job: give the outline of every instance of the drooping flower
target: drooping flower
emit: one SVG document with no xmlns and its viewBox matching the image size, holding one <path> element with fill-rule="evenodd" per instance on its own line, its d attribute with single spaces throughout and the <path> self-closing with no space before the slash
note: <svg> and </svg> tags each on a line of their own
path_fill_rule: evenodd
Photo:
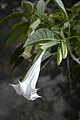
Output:
<svg viewBox="0 0 80 120">
<path fill-rule="evenodd" d="M 46 51 L 43 51 L 34 63 L 28 71 L 24 78 L 22 82 L 18 81 L 20 82 L 17 84 L 11 84 L 11 85 L 15 90 L 18 95 L 22 95 L 29 100 L 34 100 L 40 97 L 42 97 L 38 95 L 37 92 L 38 89 L 36 89 L 36 85 L 40 71 L 41 60 L 45 52 Z"/>
</svg>

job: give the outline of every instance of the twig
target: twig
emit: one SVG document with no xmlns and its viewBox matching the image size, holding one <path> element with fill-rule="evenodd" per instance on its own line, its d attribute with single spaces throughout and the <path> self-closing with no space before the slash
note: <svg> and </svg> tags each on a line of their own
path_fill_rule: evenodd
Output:
<svg viewBox="0 0 80 120">
<path fill-rule="evenodd" d="M 79 64 L 80 64 L 80 62 L 79 58 L 76 58 L 72 52 L 70 46 L 68 46 L 68 49 L 70 53 L 70 55 L 75 62 Z"/>
</svg>

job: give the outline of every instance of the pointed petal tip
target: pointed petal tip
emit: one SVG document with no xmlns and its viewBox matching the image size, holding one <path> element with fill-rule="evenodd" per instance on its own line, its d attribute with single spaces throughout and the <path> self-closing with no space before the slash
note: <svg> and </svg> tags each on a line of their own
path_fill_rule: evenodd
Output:
<svg viewBox="0 0 80 120">
<path fill-rule="evenodd" d="M 8 84 L 13 87 L 14 86 L 16 85 L 13 84 Z"/>
<path fill-rule="evenodd" d="M 36 93 L 30 96 L 30 100 L 36 100 L 38 98 L 42 98 L 42 96 L 40 96 Z"/>
</svg>

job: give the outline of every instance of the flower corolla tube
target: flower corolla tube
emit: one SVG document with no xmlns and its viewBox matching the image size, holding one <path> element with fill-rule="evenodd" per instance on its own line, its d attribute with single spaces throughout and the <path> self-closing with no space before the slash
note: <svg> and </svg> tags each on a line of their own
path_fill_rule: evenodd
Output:
<svg viewBox="0 0 80 120">
<path fill-rule="evenodd" d="M 23 96 L 29 100 L 34 100 L 40 97 L 42 97 L 38 95 L 37 92 L 38 89 L 36 89 L 36 84 L 39 76 L 40 70 L 41 60 L 45 52 L 46 51 L 42 51 L 42 53 L 40 55 L 30 68 L 22 81 L 21 83 L 20 80 L 18 84 L 11 84 L 11 85 L 15 90 L 18 95 L 22 95 Z"/>
</svg>

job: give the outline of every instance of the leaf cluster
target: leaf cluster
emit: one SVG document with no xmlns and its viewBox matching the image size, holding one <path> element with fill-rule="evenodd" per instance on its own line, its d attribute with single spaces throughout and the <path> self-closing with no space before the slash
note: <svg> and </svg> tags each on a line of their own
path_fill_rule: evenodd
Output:
<svg viewBox="0 0 80 120">
<path fill-rule="evenodd" d="M 36 5 L 28 1 L 26 2 L 22 2 L 21 7 L 23 11 L 24 12 L 15 12 L 7 16 L 0 21 L 0 25 L 8 20 L 19 17 L 19 18 L 23 18 L 25 19 L 21 19 L 21 21 L 17 23 L 13 24 L 12 28 L 12 32 L 6 37 L 5 42 L 7 46 L 12 44 L 16 42 L 15 41 L 19 40 L 20 41 L 20 45 L 14 52 L 11 58 L 11 64 L 15 63 L 16 64 L 14 67 L 18 65 L 23 61 L 23 56 L 25 59 L 29 59 L 31 56 L 31 54 L 39 55 L 42 50 L 46 50 L 46 52 L 43 57 L 44 64 L 46 60 L 47 61 L 54 55 L 56 55 L 57 60 L 57 64 L 60 65 L 63 59 L 66 59 L 68 56 L 70 54 L 73 60 L 79 64 L 80 64 L 80 60 L 78 59 L 80 56 L 80 2 L 76 3 L 75 5 L 70 8 L 65 9 L 64 5 L 61 0 L 53 0 L 53 2 L 55 2 L 58 7 L 59 8 L 50 12 L 46 12 L 46 7 L 48 3 L 51 0 L 47 0 L 46 2 L 43 0 L 39 0 Z M 27 58 L 26 56 L 25 54 L 27 54 Z M 55 50 L 53 49 L 56 48 Z M 24 55 L 22 54 L 25 53 Z M 16 62 L 17 61 L 19 62 Z"/>
</svg>

